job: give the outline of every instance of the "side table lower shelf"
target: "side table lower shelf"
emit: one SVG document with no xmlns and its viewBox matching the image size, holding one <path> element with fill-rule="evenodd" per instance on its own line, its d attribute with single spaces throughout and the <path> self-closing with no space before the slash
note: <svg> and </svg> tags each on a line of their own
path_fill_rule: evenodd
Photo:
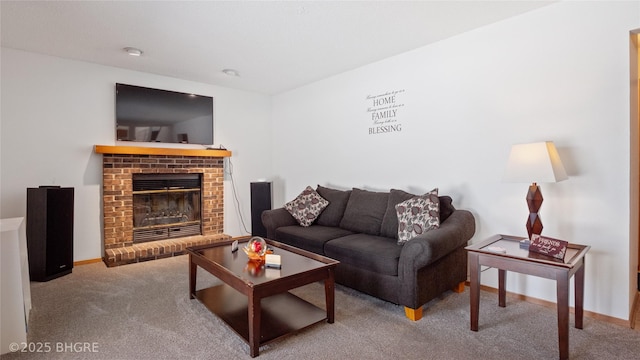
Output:
<svg viewBox="0 0 640 360">
<path fill-rule="evenodd" d="M 288 292 L 285 292 L 261 299 L 260 345 L 263 345 L 282 336 L 298 331 L 322 321 L 327 321 L 326 311 Z M 246 296 L 227 285 L 223 284 L 196 291 L 195 297 L 211 311 L 226 323 L 249 344 L 248 300 Z"/>
</svg>

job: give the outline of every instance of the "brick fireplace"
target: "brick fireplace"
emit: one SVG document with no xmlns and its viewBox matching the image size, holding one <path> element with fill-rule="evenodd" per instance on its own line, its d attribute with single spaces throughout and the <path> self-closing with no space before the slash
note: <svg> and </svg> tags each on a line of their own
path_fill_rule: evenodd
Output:
<svg viewBox="0 0 640 360">
<path fill-rule="evenodd" d="M 231 237 L 223 234 L 224 220 L 224 209 L 223 158 L 232 154 L 225 150 L 203 150 L 108 146 L 96 145 L 96 152 L 103 154 L 103 207 L 104 261 L 109 267 L 184 254 L 186 247 L 227 240 Z M 200 235 L 177 237 L 154 241 L 134 242 L 134 200 L 133 177 L 141 174 L 158 174 L 162 175 L 185 174 L 198 174 L 201 181 L 201 203 Z"/>
</svg>

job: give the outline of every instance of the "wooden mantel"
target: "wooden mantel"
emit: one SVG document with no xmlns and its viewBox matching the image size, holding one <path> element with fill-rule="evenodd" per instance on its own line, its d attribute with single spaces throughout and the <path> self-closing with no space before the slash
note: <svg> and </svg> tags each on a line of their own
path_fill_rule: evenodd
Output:
<svg viewBox="0 0 640 360">
<path fill-rule="evenodd" d="M 231 157 L 232 153 L 228 150 L 210 149 L 212 150 L 204 149 L 193 149 L 171 148 L 140 147 L 132 146 L 121 146 L 99 145 L 95 145 L 95 152 L 102 154 L 118 154 L 141 155 L 159 155 L 182 156 L 218 157 Z"/>
</svg>

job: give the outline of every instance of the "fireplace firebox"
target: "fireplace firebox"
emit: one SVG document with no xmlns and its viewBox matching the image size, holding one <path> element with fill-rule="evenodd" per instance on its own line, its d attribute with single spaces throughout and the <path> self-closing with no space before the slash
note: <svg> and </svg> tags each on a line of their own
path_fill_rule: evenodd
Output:
<svg viewBox="0 0 640 360">
<path fill-rule="evenodd" d="M 189 236 L 202 234 L 201 215 L 202 211 L 201 206 L 202 181 L 201 174 L 133 174 L 132 182 L 133 192 L 133 243 L 137 243 Z"/>
</svg>

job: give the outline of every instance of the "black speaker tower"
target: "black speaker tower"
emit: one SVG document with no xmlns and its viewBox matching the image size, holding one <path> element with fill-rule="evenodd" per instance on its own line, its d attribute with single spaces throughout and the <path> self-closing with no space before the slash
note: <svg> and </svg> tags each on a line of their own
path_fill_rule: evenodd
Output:
<svg viewBox="0 0 640 360">
<path fill-rule="evenodd" d="M 27 188 L 27 209 L 26 228 L 27 244 L 30 278 L 34 281 L 47 281 L 71 273 L 73 266 L 74 188 L 62 188 L 58 186 L 41 186 L 40 188 Z"/>
<path fill-rule="evenodd" d="M 261 215 L 264 210 L 270 210 L 272 205 L 271 188 L 271 182 L 250 182 L 251 196 L 251 227 L 253 236 L 267 237 L 266 229 L 262 223 Z"/>
</svg>

